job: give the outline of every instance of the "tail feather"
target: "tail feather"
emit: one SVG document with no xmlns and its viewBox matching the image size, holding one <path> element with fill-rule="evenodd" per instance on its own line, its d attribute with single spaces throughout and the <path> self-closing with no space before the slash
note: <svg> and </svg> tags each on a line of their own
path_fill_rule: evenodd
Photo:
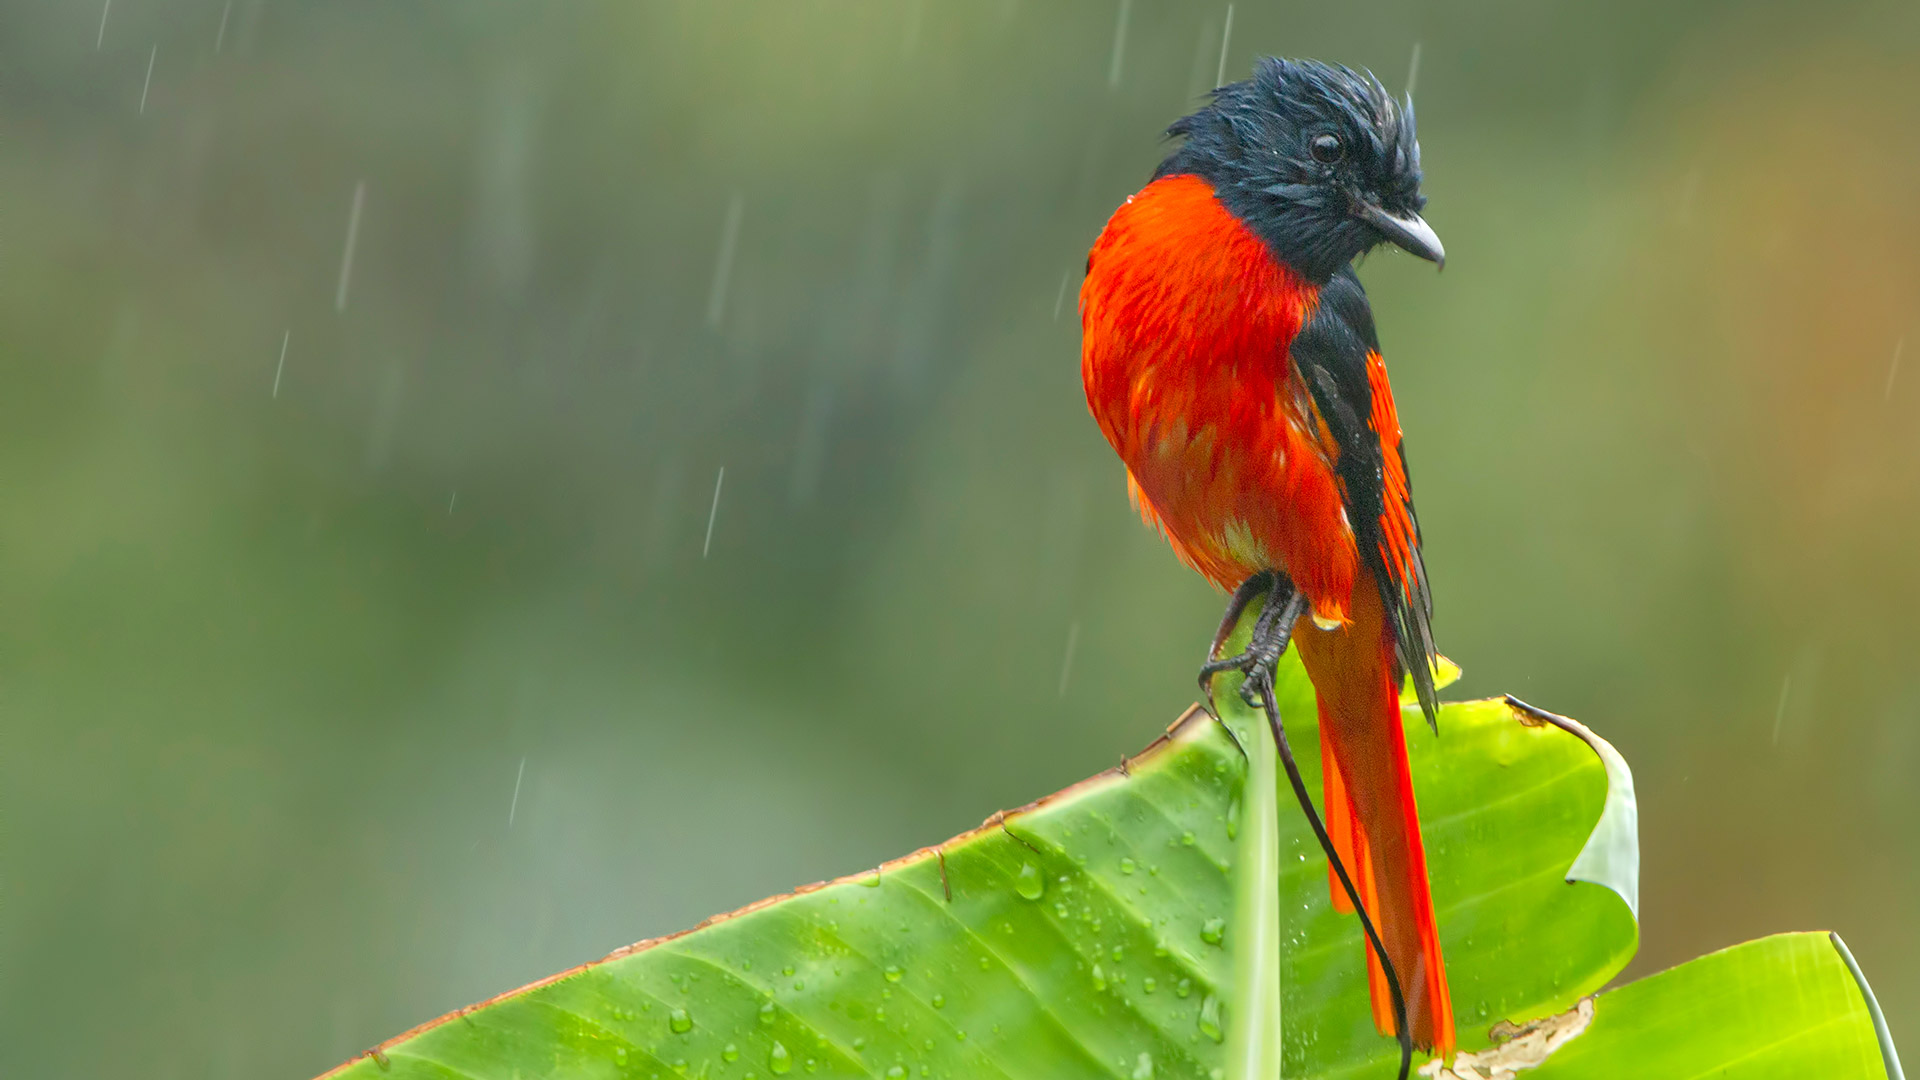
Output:
<svg viewBox="0 0 1920 1080">
<path fill-rule="evenodd" d="M 1321 812 L 1333 847 L 1343 866 L 1348 867 L 1351 874 L 1358 865 L 1354 841 L 1356 831 L 1352 808 L 1334 756 L 1333 742 L 1323 726 L 1321 732 L 1323 794 Z M 1328 878 L 1334 911 L 1344 914 L 1353 914 L 1354 908 L 1333 867 L 1328 865 Z"/>
<path fill-rule="evenodd" d="M 1321 732 L 1327 829 L 1382 939 L 1401 982 L 1415 1045 L 1447 1055 L 1455 1046 L 1454 1022 L 1429 884 L 1399 706 L 1394 643 L 1376 592 L 1362 585 L 1355 589 L 1349 626 L 1324 632 L 1303 618 L 1294 637 L 1316 690 Z M 1377 1025 L 1387 1035 L 1395 1032 L 1390 993 L 1383 970 L 1369 947 L 1367 961 L 1371 999 Z M 1351 910 L 1336 878 L 1331 881 L 1336 909 Z"/>
</svg>

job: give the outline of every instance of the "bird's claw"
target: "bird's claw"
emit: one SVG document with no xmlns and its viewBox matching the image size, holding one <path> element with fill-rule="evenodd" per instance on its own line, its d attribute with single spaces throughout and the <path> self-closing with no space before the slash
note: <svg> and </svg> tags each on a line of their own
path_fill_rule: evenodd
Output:
<svg viewBox="0 0 1920 1080">
<path fill-rule="evenodd" d="M 1251 675 L 1243 682 L 1239 690 L 1239 695 L 1244 703 L 1251 709 L 1264 709 L 1264 698 L 1257 692 L 1255 679 Z"/>
<path fill-rule="evenodd" d="M 1202 671 L 1199 682 L 1202 693 L 1210 706 L 1214 700 L 1211 683 L 1214 676 L 1227 671 L 1237 671 L 1244 677 L 1238 691 L 1242 700 L 1251 708 L 1263 708 L 1263 698 L 1258 694 L 1259 674 L 1265 672 L 1270 682 L 1280 654 L 1271 648 L 1251 647 L 1238 655 L 1211 662 Z"/>
</svg>

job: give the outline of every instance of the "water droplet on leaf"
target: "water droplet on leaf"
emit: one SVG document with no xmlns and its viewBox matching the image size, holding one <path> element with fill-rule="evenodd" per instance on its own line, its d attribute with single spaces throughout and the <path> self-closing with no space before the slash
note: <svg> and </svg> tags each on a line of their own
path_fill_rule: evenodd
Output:
<svg viewBox="0 0 1920 1080">
<path fill-rule="evenodd" d="M 1225 1036 L 1221 1022 L 1221 1008 L 1219 1000 L 1213 995 L 1209 994 L 1203 1000 L 1198 1017 L 1198 1026 L 1200 1031 L 1215 1042 L 1222 1042 Z"/>
<path fill-rule="evenodd" d="M 1038 868 L 1029 862 L 1024 862 L 1016 875 L 1015 888 L 1016 893 L 1023 898 L 1032 901 L 1040 899 L 1046 889 L 1044 879 Z"/>
</svg>

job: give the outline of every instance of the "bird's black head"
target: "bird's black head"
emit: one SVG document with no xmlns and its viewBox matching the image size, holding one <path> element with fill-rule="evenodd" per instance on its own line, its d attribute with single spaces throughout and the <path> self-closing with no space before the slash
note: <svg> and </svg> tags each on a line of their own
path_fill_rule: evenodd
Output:
<svg viewBox="0 0 1920 1080">
<path fill-rule="evenodd" d="M 1193 173 L 1211 182 L 1223 204 L 1265 241 L 1275 256 L 1311 281 L 1322 283 L 1358 256 L 1385 241 L 1441 265 L 1445 258 L 1439 239 L 1419 215 L 1426 201 L 1420 191 L 1421 171 L 1411 99 L 1397 104 L 1373 76 L 1316 61 L 1262 58 L 1250 79 L 1218 88 L 1206 106 L 1175 123 L 1167 134 L 1183 139 L 1156 171 L 1155 177 Z"/>
</svg>

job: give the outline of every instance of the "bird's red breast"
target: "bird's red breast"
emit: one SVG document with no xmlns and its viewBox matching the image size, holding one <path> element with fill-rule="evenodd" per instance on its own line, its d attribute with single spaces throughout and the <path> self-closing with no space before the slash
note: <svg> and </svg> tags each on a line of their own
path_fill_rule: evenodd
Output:
<svg viewBox="0 0 1920 1080">
<path fill-rule="evenodd" d="M 1289 359 L 1289 345 L 1314 312 L 1319 290 L 1271 256 L 1266 245 L 1220 203 L 1206 179 L 1175 174 L 1152 182 L 1116 211 L 1091 251 L 1082 292 L 1083 377 L 1091 411 L 1128 468 L 1131 493 L 1145 519 L 1162 530 L 1182 559 L 1222 589 L 1231 589 L 1255 572 L 1272 568 L 1286 571 L 1311 601 L 1317 621 L 1346 622 L 1359 561 L 1335 469 L 1339 450 Z M 1377 394 L 1390 419 L 1391 398 Z"/>
</svg>

